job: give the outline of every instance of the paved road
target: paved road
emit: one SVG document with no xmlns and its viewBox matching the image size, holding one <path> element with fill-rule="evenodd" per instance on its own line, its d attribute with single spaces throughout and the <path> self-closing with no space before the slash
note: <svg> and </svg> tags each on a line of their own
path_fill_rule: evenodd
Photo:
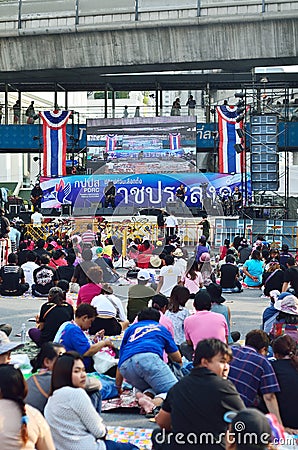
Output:
<svg viewBox="0 0 298 450">
<path fill-rule="evenodd" d="M 230 307 L 232 314 L 232 331 L 238 330 L 241 334 L 241 339 L 244 339 L 245 335 L 249 330 L 260 327 L 261 322 L 262 312 L 268 303 L 267 299 L 260 298 L 260 290 L 245 290 L 243 293 L 226 295 L 226 304 Z M 16 333 L 20 332 L 21 324 L 37 314 L 44 300 L 24 297 L 17 299 L 0 298 L 0 323 L 8 322 L 13 325 L 12 339 L 17 340 L 21 338 L 14 337 Z M 102 414 L 107 425 L 118 425 L 130 427 L 153 428 L 156 425 L 152 423 L 147 419 L 137 413 L 118 413 L 111 412 Z M 115 294 L 121 296 L 122 301 L 125 301 L 128 286 L 118 286 L 114 288 Z M 188 305 L 191 307 L 191 301 Z M 28 326 L 32 326 L 29 322 Z"/>
</svg>

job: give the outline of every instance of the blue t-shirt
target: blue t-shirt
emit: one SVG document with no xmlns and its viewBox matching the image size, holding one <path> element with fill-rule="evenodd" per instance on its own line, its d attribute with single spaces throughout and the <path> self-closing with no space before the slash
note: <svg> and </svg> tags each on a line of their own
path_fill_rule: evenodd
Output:
<svg viewBox="0 0 298 450">
<path fill-rule="evenodd" d="M 67 351 L 75 351 L 82 355 L 89 350 L 91 344 L 87 337 L 81 329 L 80 327 L 70 322 L 64 329 L 61 335 L 61 339 L 60 341 Z M 87 370 L 91 364 L 91 357 L 84 357 L 84 363 Z"/>
<path fill-rule="evenodd" d="M 244 280 L 245 283 L 249 286 L 258 286 L 262 284 L 262 276 L 264 269 L 264 262 L 260 260 L 252 259 L 248 259 L 243 266 L 244 268 L 245 266 L 250 274 L 250 275 L 254 276 L 258 278 L 258 281 L 253 281 L 250 277 L 246 276 Z"/>
<path fill-rule="evenodd" d="M 141 321 L 131 325 L 126 331 L 120 349 L 120 356 L 118 366 L 119 368 L 123 362 L 138 353 L 153 353 L 158 355 L 163 360 L 163 353 L 164 349 L 168 353 L 175 353 L 178 349 L 169 331 L 165 327 L 154 321 L 147 320 L 145 321 Z"/>
</svg>

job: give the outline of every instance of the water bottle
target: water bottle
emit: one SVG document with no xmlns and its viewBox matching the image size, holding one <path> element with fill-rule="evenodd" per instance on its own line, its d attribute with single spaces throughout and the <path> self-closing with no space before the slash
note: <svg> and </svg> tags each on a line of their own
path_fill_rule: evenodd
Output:
<svg viewBox="0 0 298 450">
<path fill-rule="evenodd" d="M 26 325 L 27 324 L 23 323 L 21 329 L 21 343 L 24 344 L 26 343 Z"/>
</svg>

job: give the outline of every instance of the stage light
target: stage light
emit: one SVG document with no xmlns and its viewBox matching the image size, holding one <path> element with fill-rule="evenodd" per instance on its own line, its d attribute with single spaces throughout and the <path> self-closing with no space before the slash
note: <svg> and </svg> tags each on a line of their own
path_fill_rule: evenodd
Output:
<svg viewBox="0 0 298 450">
<path fill-rule="evenodd" d="M 244 138 L 245 137 L 245 133 L 243 129 L 239 128 L 237 129 L 236 130 L 236 131 L 238 135 L 240 138 Z"/>
<path fill-rule="evenodd" d="M 37 156 L 33 157 L 33 161 L 36 162 L 39 160 L 39 157 L 35 157 Z"/>
</svg>

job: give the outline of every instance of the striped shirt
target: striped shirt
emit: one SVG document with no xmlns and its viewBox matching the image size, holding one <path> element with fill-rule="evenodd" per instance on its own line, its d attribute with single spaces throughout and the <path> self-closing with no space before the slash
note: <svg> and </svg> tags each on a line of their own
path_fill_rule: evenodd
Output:
<svg viewBox="0 0 298 450">
<path fill-rule="evenodd" d="M 281 391 L 274 371 L 269 361 L 263 356 L 258 353 L 254 348 L 246 346 L 240 347 L 232 346 L 233 355 L 233 359 L 230 364 L 230 370 L 228 378 L 233 382 L 242 399 L 247 407 L 251 407 L 254 406 L 257 399 L 257 394 L 263 395 L 269 393 L 273 393 Z"/>
<path fill-rule="evenodd" d="M 92 242 L 96 241 L 96 233 L 91 230 L 86 230 L 88 231 L 83 232 L 81 238 L 82 236 L 82 241 L 85 243 L 94 243 Z"/>
</svg>

